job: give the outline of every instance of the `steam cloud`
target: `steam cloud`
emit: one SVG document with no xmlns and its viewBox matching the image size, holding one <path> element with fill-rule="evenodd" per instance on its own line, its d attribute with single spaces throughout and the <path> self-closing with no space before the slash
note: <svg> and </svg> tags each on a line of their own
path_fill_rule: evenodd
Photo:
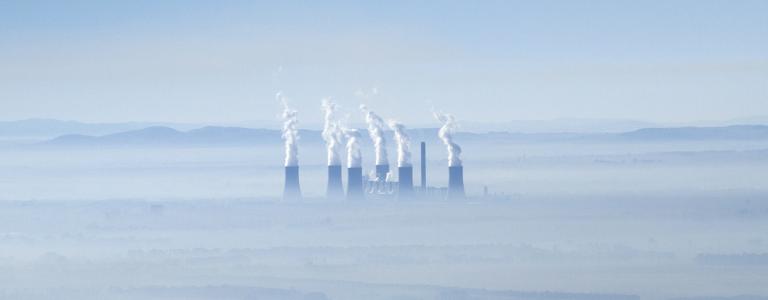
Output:
<svg viewBox="0 0 768 300">
<path fill-rule="evenodd" d="M 349 168 L 354 167 L 361 167 L 362 161 L 362 157 L 359 144 L 359 140 L 361 136 L 360 132 L 356 129 L 344 129 L 343 132 L 347 139 L 346 147 L 347 151 L 347 165 Z"/>
<path fill-rule="evenodd" d="M 276 98 L 283 103 L 284 109 L 282 114 L 283 122 L 282 137 L 285 143 L 285 166 L 298 166 L 298 148 L 297 143 L 299 138 L 297 126 L 298 124 L 297 111 L 289 107 L 286 97 L 281 92 L 277 92 Z"/>
<path fill-rule="evenodd" d="M 369 134 L 374 144 L 375 150 L 375 159 L 376 165 L 387 165 L 388 161 L 386 147 L 386 142 L 384 136 L 385 123 L 383 119 L 372 111 L 368 109 L 365 105 L 361 105 L 360 108 L 365 114 L 368 127 Z"/>
<path fill-rule="evenodd" d="M 407 133 L 404 125 L 394 120 L 389 120 L 389 126 L 394 132 L 395 139 L 397 144 L 398 160 L 398 167 L 412 166 L 411 164 L 410 138 Z"/>
<path fill-rule="evenodd" d="M 434 117 L 443 124 L 442 125 L 438 133 L 439 138 L 440 138 L 447 148 L 448 154 L 448 162 L 449 166 L 461 166 L 462 162 L 460 158 L 461 151 L 461 147 L 453 141 L 452 135 L 454 132 L 456 127 L 455 120 L 453 115 L 441 113 L 439 112 L 434 112 Z"/>
<path fill-rule="evenodd" d="M 326 143 L 328 155 L 328 166 L 334 166 L 341 165 L 342 134 L 343 134 L 336 115 L 336 105 L 328 98 L 322 100 L 322 107 L 324 114 L 324 127 L 322 132 L 322 136 Z"/>
</svg>

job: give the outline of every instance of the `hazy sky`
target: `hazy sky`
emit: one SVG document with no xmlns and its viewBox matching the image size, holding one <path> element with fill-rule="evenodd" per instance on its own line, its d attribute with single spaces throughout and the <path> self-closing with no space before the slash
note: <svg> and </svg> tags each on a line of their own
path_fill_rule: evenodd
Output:
<svg viewBox="0 0 768 300">
<path fill-rule="evenodd" d="M 591 118 L 625 118 L 672 122 L 768 115 L 768 1 L 414 1 L 371 3 L 316 1 L 291 2 L 279 1 L 0 1 L 0 120 L 40 117 L 95 121 L 235 122 L 275 119 L 281 109 L 273 95 L 281 89 L 298 109 L 303 122 L 321 122 L 320 99 L 331 95 L 359 120 L 358 106 L 362 101 L 386 117 L 395 117 L 407 122 L 429 123 L 431 106 L 455 114 L 461 120 L 498 121 L 513 119 Z"/>
</svg>

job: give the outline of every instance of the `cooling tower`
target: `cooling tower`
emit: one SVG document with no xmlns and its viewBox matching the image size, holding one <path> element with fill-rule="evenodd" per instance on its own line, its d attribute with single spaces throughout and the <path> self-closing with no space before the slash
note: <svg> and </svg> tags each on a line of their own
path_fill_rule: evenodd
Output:
<svg viewBox="0 0 768 300">
<path fill-rule="evenodd" d="M 412 166 L 398 167 L 398 181 L 399 179 L 398 188 L 398 196 L 400 199 L 407 198 L 411 197 L 413 193 L 413 170 Z"/>
<path fill-rule="evenodd" d="M 327 197 L 329 199 L 339 199 L 343 198 L 344 194 L 342 182 L 342 167 L 339 165 L 332 165 L 328 167 Z"/>
<path fill-rule="evenodd" d="M 299 166 L 285 166 L 285 177 L 284 196 L 283 194 L 285 200 L 297 200 L 301 199 L 301 191 L 299 181 Z"/>
<path fill-rule="evenodd" d="M 425 142 L 421 142 L 420 149 L 421 153 L 420 168 L 421 172 L 420 173 L 421 180 L 420 182 L 422 191 L 426 191 L 426 146 Z"/>
<path fill-rule="evenodd" d="M 463 166 L 449 166 L 449 175 L 448 198 L 451 199 L 465 199 L 465 194 L 463 178 Z"/>
<path fill-rule="evenodd" d="M 360 167 L 349 167 L 348 170 L 348 180 L 347 195 L 347 199 L 352 200 L 360 200 L 364 198 L 362 168 Z"/>
<path fill-rule="evenodd" d="M 385 181 L 389 172 L 389 166 L 388 164 L 386 165 L 377 165 L 375 166 L 376 172 L 377 181 Z"/>
</svg>

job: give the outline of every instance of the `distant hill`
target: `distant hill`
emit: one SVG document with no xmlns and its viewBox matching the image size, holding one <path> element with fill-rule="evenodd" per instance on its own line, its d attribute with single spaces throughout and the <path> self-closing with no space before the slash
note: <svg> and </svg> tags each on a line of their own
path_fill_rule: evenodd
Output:
<svg viewBox="0 0 768 300">
<path fill-rule="evenodd" d="M 760 125 L 734 125 L 736 126 L 716 127 L 690 127 L 668 128 L 647 128 L 621 134 L 621 138 L 637 140 L 738 140 L 768 139 L 768 126 Z"/>
<path fill-rule="evenodd" d="M 154 126 L 145 128 L 100 136 L 76 135 L 64 135 L 41 144 L 55 146 L 216 146 L 276 144 L 282 143 L 280 130 L 270 129 L 256 129 L 237 127 L 221 127 L 211 126 L 185 131 L 180 131 L 172 128 L 160 126 Z M 649 128 L 623 133 L 586 134 L 566 133 L 542 133 L 538 134 L 526 133 L 493 132 L 480 134 L 461 132 L 454 137 L 461 143 L 484 142 L 565 142 L 569 141 L 586 142 L 622 142 L 626 141 L 641 142 L 712 140 L 768 140 L 768 126 L 756 125 L 739 125 L 741 126 L 711 127 Z M 409 133 L 413 142 L 423 141 L 437 142 L 437 129 L 433 128 L 411 129 Z M 301 144 L 323 143 L 320 130 L 299 130 Z M 389 141 L 393 140 L 392 133 L 388 131 Z M 363 139 L 367 144 L 367 134 L 363 134 Z"/>
<path fill-rule="evenodd" d="M 521 138 L 548 139 L 567 132 L 571 135 L 594 135 L 626 133 L 641 130 L 677 128 L 709 128 L 731 126 L 745 124 L 768 125 L 768 117 L 752 117 L 743 119 L 724 121 L 704 121 L 695 123 L 679 124 L 661 124 L 632 120 L 610 119 L 565 119 L 543 120 L 512 120 L 501 122 L 476 121 L 464 120 L 460 122 L 459 130 L 466 133 L 481 133 L 494 132 L 498 135 L 505 133 L 516 135 Z M 243 123 L 223 124 L 201 124 L 158 122 L 87 123 L 83 122 L 51 119 L 27 119 L 15 121 L 0 121 L 0 139 L 48 139 L 65 135 L 101 136 L 159 126 L 171 128 L 182 131 L 186 131 L 207 126 L 211 126 L 215 128 L 232 128 L 237 127 L 271 129 L 276 130 L 280 128 L 280 122 L 276 120 L 266 121 L 251 121 Z M 439 125 L 435 121 L 422 124 L 408 124 L 410 128 L 433 128 Z M 320 130 L 322 125 L 309 122 L 302 122 L 302 129 Z M 356 128 L 364 128 L 366 124 L 350 124 Z"/>
<path fill-rule="evenodd" d="M 563 132 L 586 133 L 619 133 L 643 128 L 660 126 L 659 124 L 636 120 L 608 119 L 554 119 L 550 120 L 514 120 L 503 122 L 491 122 L 461 121 L 461 131 L 479 132 L 496 131 L 503 131 L 525 133 L 552 133 Z"/>
<path fill-rule="evenodd" d="M 186 130 L 198 127 L 200 125 L 186 124 L 162 123 L 140 122 L 112 123 L 86 123 L 74 121 L 67 121 L 51 119 L 27 119 L 16 121 L 0 121 L 0 137 L 33 137 L 50 138 L 65 135 L 77 134 L 84 135 L 98 136 L 145 128 L 155 126 L 160 126 L 169 127 L 181 130 Z"/>
<path fill-rule="evenodd" d="M 71 135 L 64 135 L 42 143 L 46 145 L 63 146 L 182 146 L 198 145 L 203 146 L 216 146 L 249 145 L 281 143 L 281 134 L 280 130 L 262 129 L 253 129 L 237 127 L 216 127 L 212 126 L 186 131 L 181 131 L 168 127 L 154 126 L 146 128 L 101 136 Z M 321 141 L 320 132 L 316 131 L 300 130 L 301 141 L 310 143 Z"/>
</svg>

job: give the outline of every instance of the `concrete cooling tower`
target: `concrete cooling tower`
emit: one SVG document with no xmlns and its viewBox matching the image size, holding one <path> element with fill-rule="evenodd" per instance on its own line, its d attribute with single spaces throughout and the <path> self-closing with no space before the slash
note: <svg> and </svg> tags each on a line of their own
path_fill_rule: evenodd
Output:
<svg viewBox="0 0 768 300">
<path fill-rule="evenodd" d="M 349 167 L 348 170 L 348 176 L 347 199 L 350 200 L 360 200 L 364 199 L 363 182 L 362 167 Z"/>
<path fill-rule="evenodd" d="M 449 175 L 448 198 L 451 199 L 455 199 L 457 200 L 465 198 L 465 194 L 463 176 L 463 166 L 449 166 Z"/>
<path fill-rule="evenodd" d="M 405 199 L 409 198 L 413 196 L 413 166 L 404 166 L 398 168 L 398 181 L 399 179 L 398 188 L 398 198 Z"/>
<path fill-rule="evenodd" d="M 339 165 L 332 165 L 328 167 L 328 171 L 327 194 L 327 198 L 332 199 L 340 199 L 344 197 L 344 192 L 342 182 L 342 167 Z"/>
<path fill-rule="evenodd" d="M 298 200 L 302 198 L 299 180 L 299 166 L 285 166 L 285 182 L 283 198 L 286 200 Z"/>
<path fill-rule="evenodd" d="M 375 173 L 377 178 L 375 179 L 378 181 L 385 181 L 389 172 L 389 165 L 387 164 L 385 165 L 376 165 L 375 168 L 376 172 Z"/>
</svg>

